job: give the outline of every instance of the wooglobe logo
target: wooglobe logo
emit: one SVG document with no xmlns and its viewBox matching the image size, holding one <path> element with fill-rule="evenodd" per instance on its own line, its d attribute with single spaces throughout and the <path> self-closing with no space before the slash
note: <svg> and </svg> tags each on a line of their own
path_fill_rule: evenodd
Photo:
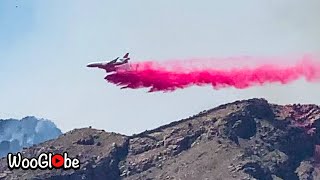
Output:
<svg viewBox="0 0 320 180">
<path fill-rule="evenodd" d="M 72 159 L 68 157 L 68 153 L 64 151 L 63 155 L 59 154 L 45 153 L 41 153 L 38 157 L 30 158 L 22 157 L 21 153 L 20 152 L 15 155 L 11 153 L 10 152 L 7 156 L 8 167 L 10 170 L 17 169 L 21 169 L 25 170 L 32 169 L 30 170 L 41 169 L 43 170 L 48 169 L 59 169 L 63 168 L 65 170 L 71 169 L 75 169 L 75 170 L 80 168 L 80 161 L 76 158 Z"/>
</svg>

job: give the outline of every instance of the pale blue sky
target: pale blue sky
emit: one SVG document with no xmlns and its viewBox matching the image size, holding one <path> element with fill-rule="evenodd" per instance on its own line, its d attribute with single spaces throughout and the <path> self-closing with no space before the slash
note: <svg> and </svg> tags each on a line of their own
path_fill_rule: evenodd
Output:
<svg viewBox="0 0 320 180">
<path fill-rule="evenodd" d="M 129 51 L 134 61 L 153 59 L 161 61 L 171 58 L 206 57 L 218 57 L 248 55 L 254 56 L 269 55 L 277 56 L 308 53 L 320 53 L 320 10 L 320 1 L 316 0 L 303 1 L 299 0 L 260 0 L 225 1 L 211 0 L 195 1 L 187 0 L 179 1 L 165 0 L 156 2 L 147 0 L 123 1 L 93 1 L 76 0 L 72 1 L 58 0 L 53 1 L 19 0 L 1 0 L 0 8 L 0 118 L 19 118 L 30 115 L 51 119 L 64 131 L 91 125 L 96 128 L 128 134 L 154 128 L 160 125 L 181 119 L 224 103 L 255 97 L 264 97 L 271 102 L 280 103 L 320 103 L 319 85 L 299 81 L 286 86 L 270 85 L 263 87 L 256 87 L 245 90 L 225 89 L 217 91 L 209 87 L 194 87 L 169 93 L 155 93 L 149 94 L 144 90 L 121 90 L 117 87 L 104 81 L 104 71 L 88 69 L 84 66 L 89 62 L 115 58 Z"/>
</svg>

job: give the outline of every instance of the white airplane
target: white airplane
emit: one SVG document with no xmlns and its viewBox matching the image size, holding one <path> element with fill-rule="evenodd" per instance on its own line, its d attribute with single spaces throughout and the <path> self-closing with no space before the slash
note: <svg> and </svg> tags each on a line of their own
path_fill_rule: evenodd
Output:
<svg viewBox="0 0 320 180">
<path fill-rule="evenodd" d="M 109 62 L 98 62 L 90 63 L 86 66 L 89 67 L 96 67 L 101 69 L 105 69 L 107 72 L 111 72 L 116 70 L 117 67 L 122 65 L 128 63 L 129 59 L 130 61 L 129 54 L 130 53 L 126 53 L 122 58 L 118 57 L 115 59 Z"/>
</svg>

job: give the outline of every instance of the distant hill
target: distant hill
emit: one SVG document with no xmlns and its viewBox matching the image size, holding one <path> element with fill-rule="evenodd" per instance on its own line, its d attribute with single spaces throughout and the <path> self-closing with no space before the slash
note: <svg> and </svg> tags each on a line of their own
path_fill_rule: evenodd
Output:
<svg viewBox="0 0 320 180">
<path fill-rule="evenodd" d="M 248 180 L 252 179 L 265 180 L 299 180 L 320 179 L 319 152 L 320 136 L 320 107 L 315 105 L 281 105 L 271 104 L 263 99 L 250 99 L 226 104 L 185 119 L 168 124 L 155 129 L 131 136 L 122 135 L 89 128 L 76 129 L 61 135 L 58 139 L 50 140 L 22 151 L 26 157 L 34 157 L 43 152 L 54 152 L 59 153 L 67 151 L 70 157 L 80 158 L 81 166 L 79 170 L 8 170 L 6 158 L 0 159 L 0 179 L 58 179 L 69 180 L 78 179 L 101 180 L 118 180 L 122 179 L 129 180 L 173 179 L 194 180 Z"/>
<path fill-rule="evenodd" d="M 48 120 L 42 119 L 38 119 L 32 116 L 28 116 L 20 120 L 14 119 L 5 119 L 7 120 L 0 119 L 0 157 L 6 156 L 8 152 L 17 152 L 21 150 L 25 147 L 29 147 L 35 144 L 38 144 L 45 141 L 56 138 L 63 133 L 58 129 L 54 123 Z"/>
</svg>

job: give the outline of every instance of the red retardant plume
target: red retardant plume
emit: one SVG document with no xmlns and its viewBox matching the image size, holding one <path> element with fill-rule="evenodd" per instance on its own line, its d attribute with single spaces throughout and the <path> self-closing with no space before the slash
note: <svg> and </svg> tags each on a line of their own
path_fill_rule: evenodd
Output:
<svg viewBox="0 0 320 180">
<path fill-rule="evenodd" d="M 231 87 L 242 89 L 257 85 L 263 85 L 266 83 L 278 83 L 285 84 L 304 77 L 308 81 L 316 81 L 320 79 L 320 63 L 307 56 L 302 58 L 296 63 L 292 65 L 283 65 L 284 59 L 258 59 L 260 63 L 262 61 L 267 63 L 253 66 L 250 62 L 251 67 L 241 67 L 236 65 L 244 62 L 248 63 L 252 58 L 246 57 L 238 58 L 238 62 L 230 63 L 238 66 L 232 68 L 220 67 L 208 61 L 200 67 L 194 65 L 202 61 L 198 59 L 196 59 L 189 61 L 169 61 L 161 64 L 153 61 L 140 62 L 124 65 L 111 74 L 107 75 L 105 78 L 108 82 L 113 83 L 124 88 L 130 88 L 134 89 L 141 88 L 150 88 L 149 92 L 162 91 L 167 92 L 185 88 L 191 86 L 203 86 L 210 85 L 215 89 Z M 219 60 L 220 65 L 224 63 L 223 60 Z M 275 61 L 278 63 L 270 63 Z"/>
</svg>

